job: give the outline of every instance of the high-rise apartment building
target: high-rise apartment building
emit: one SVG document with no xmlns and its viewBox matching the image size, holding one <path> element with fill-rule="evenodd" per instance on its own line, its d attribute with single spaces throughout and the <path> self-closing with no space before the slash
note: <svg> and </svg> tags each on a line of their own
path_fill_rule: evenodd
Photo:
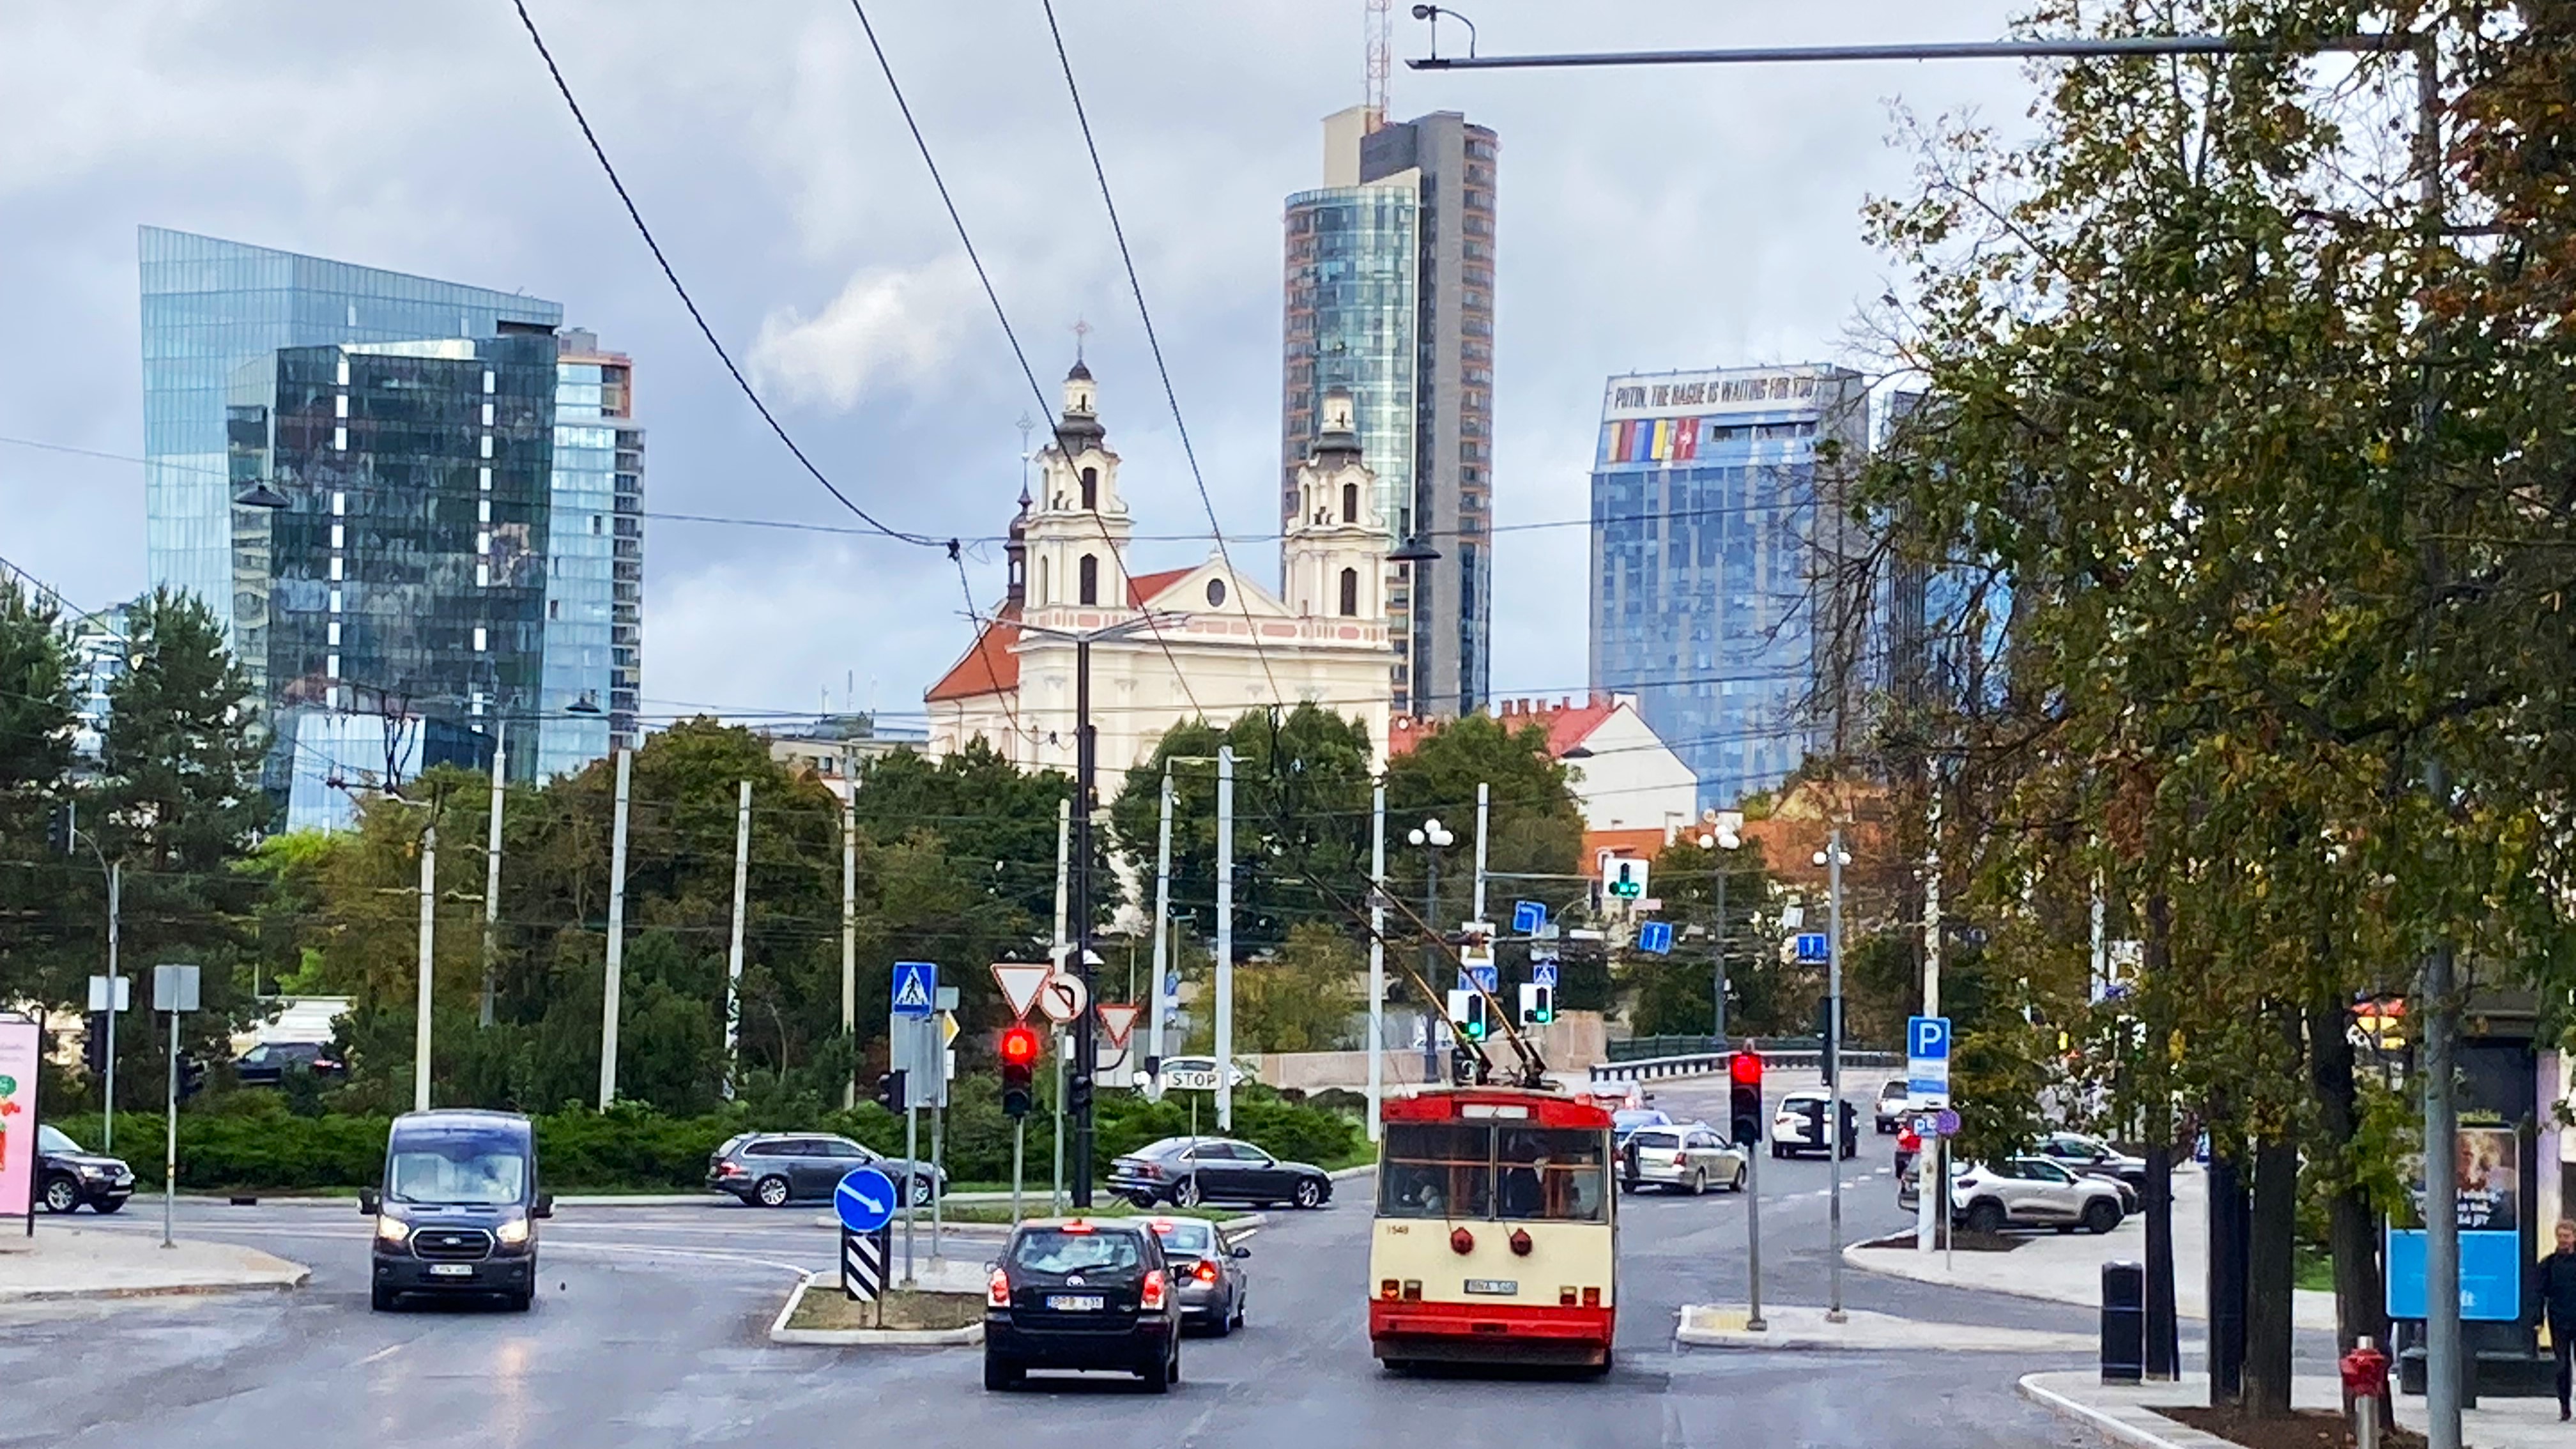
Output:
<svg viewBox="0 0 2576 1449">
<path fill-rule="evenodd" d="M 1437 560 L 1389 564 L 1388 607 L 1400 644 L 1393 704 L 1403 713 L 1468 713 L 1487 702 L 1490 678 L 1492 393 L 1497 142 L 1493 132 L 1447 111 L 1392 125 L 1369 107 L 1352 107 L 1325 120 L 1324 188 L 1291 195 L 1286 208 L 1281 518 L 1296 522 L 1295 471 L 1317 442 L 1323 393 L 1338 386 L 1353 393 L 1364 458 L 1380 480 L 1381 510 L 1399 534 L 1436 550 Z"/>
<path fill-rule="evenodd" d="M 1590 683 L 1597 693 L 1634 693 L 1646 722 L 1697 772 L 1703 804 L 1721 806 L 1780 783 L 1810 754 L 1832 750 L 1838 726 L 1857 739 L 1849 708 L 1879 673 L 1866 640 L 1868 608 L 1854 606 L 1842 586 L 1862 543 L 1845 503 L 1844 481 L 1869 447 L 1868 394 L 1860 374 L 1823 365 L 1613 377 L 1607 387 L 1591 491 Z"/>
<path fill-rule="evenodd" d="M 584 333 L 563 333 L 556 303 L 147 227 L 142 234 L 148 545 L 152 581 L 199 594 L 225 621 L 277 736 L 268 778 L 292 825 L 336 825 L 349 816 L 344 786 L 409 775 L 434 762 L 488 762 L 498 727 L 510 727 L 509 773 L 522 779 L 578 767 L 634 733 L 640 642 L 642 435 L 633 423 L 631 364 Z"/>
</svg>

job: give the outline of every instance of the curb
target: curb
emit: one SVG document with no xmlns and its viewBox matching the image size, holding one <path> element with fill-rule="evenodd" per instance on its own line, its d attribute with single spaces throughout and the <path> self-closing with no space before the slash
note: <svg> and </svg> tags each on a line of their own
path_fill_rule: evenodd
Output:
<svg viewBox="0 0 2576 1449">
<path fill-rule="evenodd" d="M 984 1339 L 981 1323 L 954 1330 L 862 1330 L 791 1329 L 786 1326 L 805 1293 L 826 1275 L 808 1272 L 789 1296 L 767 1332 L 772 1343 L 794 1346 L 873 1347 L 936 1347 L 977 1345 Z"/>
<path fill-rule="evenodd" d="M 1941 1276 L 1904 1272 L 1886 1261 L 1898 1255 L 1911 1262 L 1916 1255 L 1904 1249 L 1870 1249 L 1856 1242 L 1842 1249 L 1844 1263 L 1855 1271 L 1946 1289 L 1976 1293 L 1990 1293 L 2066 1305 L 2070 1301 L 2062 1294 L 2016 1283 L 1972 1283 Z M 2298 1330 L 2332 1332 L 2336 1327 L 2331 1293 L 2300 1288 L 2293 1294 L 2293 1324 Z M 2177 1319 L 2206 1323 L 2206 1312 L 2177 1310 Z M 2211 1439 L 2210 1444 L 2221 1444 L 2226 1441 Z M 2075 1307 L 2092 1306 L 2077 1301 Z M 2299 1311 L 2304 1306 L 2309 1311 L 2303 1316 Z"/>
<path fill-rule="evenodd" d="M 66 1289 L 0 1290 L 0 1305 L 64 1301 L 222 1295 L 230 1293 L 284 1293 L 301 1289 L 309 1283 L 311 1268 L 299 1265 L 292 1275 L 240 1282 L 205 1282 L 91 1289 Z"/>
<path fill-rule="evenodd" d="M 2131 1422 L 2126 1416 L 2091 1407 L 2038 1383 L 2039 1374 L 2023 1375 L 2015 1385 L 2021 1396 L 2055 1414 L 2090 1429 L 2115 1442 L 2143 1449 L 2236 1449 L 2230 1442 L 2141 1409 L 2137 1411 L 2168 1427 L 2162 1430 Z"/>
</svg>

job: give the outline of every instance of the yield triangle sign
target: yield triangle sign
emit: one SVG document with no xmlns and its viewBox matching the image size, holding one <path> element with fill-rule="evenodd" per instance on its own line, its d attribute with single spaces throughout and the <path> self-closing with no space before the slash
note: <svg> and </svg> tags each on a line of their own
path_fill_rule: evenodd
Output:
<svg viewBox="0 0 2576 1449">
<path fill-rule="evenodd" d="M 1053 972 L 1053 965 L 1045 963 L 995 962 L 991 966 L 991 970 L 1016 1020 L 1024 1020 L 1034 1006 L 1040 991 Z"/>
<path fill-rule="evenodd" d="M 1140 1009 L 1134 1004 L 1104 1002 L 1097 1005 L 1096 1010 L 1114 1048 L 1125 1049 Z"/>
</svg>

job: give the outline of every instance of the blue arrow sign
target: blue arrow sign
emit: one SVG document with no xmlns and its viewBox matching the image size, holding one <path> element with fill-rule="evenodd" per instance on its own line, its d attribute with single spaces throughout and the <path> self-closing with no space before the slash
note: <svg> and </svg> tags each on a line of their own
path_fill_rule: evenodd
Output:
<svg viewBox="0 0 2576 1449">
<path fill-rule="evenodd" d="M 841 1179 L 834 1193 L 834 1206 L 841 1225 L 851 1233 L 870 1234 L 885 1226 L 893 1217 L 899 1200 L 895 1185 L 885 1173 L 872 1166 L 862 1166 L 851 1171 Z"/>
<path fill-rule="evenodd" d="M 938 988 L 938 969 L 935 963 L 900 961 L 894 963 L 891 988 L 891 1010 L 895 1016 L 925 1019 L 933 1015 Z"/>
<path fill-rule="evenodd" d="M 1534 984 L 1555 987 L 1559 981 L 1559 970 L 1558 963 L 1550 961 L 1532 963 L 1532 978 Z"/>
<path fill-rule="evenodd" d="M 1498 969 L 1492 964 L 1479 964 L 1460 971 L 1457 978 L 1457 990 L 1481 990 L 1489 994 L 1497 991 Z"/>
<path fill-rule="evenodd" d="M 1638 942 L 1640 950 L 1654 954 L 1669 954 L 1672 946 L 1672 928 L 1669 922 L 1651 921 L 1640 924 Z"/>
<path fill-rule="evenodd" d="M 1795 954 L 1798 961 L 1806 963 L 1828 962 L 1831 955 L 1829 937 L 1825 932 L 1800 933 L 1795 938 Z"/>
<path fill-rule="evenodd" d="M 1511 926 L 1515 935 L 1534 935 L 1546 925 L 1547 911 L 1544 903 L 1532 901 L 1515 902 Z"/>
</svg>

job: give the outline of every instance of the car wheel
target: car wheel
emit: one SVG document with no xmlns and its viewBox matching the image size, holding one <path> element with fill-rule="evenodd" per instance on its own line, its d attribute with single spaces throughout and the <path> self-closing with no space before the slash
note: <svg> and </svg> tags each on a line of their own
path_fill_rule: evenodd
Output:
<svg viewBox="0 0 2576 1449">
<path fill-rule="evenodd" d="M 1633 1194 L 1638 1190 L 1640 1185 L 1638 1180 L 1624 1177 L 1619 1180 L 1622 1193 Z"/>
<path fill-rule="evenodd" d="M 1972 1203 L 1966 1213 L 1965 1225 L 1970 1232 L 1988 1235 L 1999 1233 L 2006 1224 L 2006 1214 L 2001 1204 L 1990 1199 Z"/>
<path fill-rule="evenodd" d="M 1173 1363 L 1169 1355 L 1160 1356 L 1152 1363 L 1138 1370 L 1138 1376 L 1142 1379 L 1147 1392 L 1157 1394 L 1168 1393 L 1172 1380 Z"/>
<path fill-rule="evenodd" d="M 1688 1190 L 1691 1196 L 1700 1196 L 1705 1194 L 1707 1187 L 1705 1170 L 1695 1170 L 1688 1185 Z"/>
<path fill-rule="evenodd" d="M 64 1214 L 75 1211 L 80 1201 L 77 1185 L 71 1177 L 58 1175 L 45 1180 L 42 1192 L 43 1205 L 49 1213 Z"/>
<path fill-rule="evenodd" d="M 533 1306 L 534 1294 L 533 1290 L 515 1292 L 507 1296 L 508 1307 L 511 1311 L 521 1313 L 529 1312 Z"/>
<path fill-rule="evenodd" d="M 1220 1338 L 1230 1336 L 1236 1320 L 1233 1307 L 1230 1303 L 1224 1311 L 1217 1315 L 1209 1330 L 1210 1336 Z"/>
<path fill-rule="evenodd" d="M 395 1291 L 383 1286 L 372 1286 L 371 1291 L 371 1310 L 378 1312 L 392 1311 L 395 1307 L 397 1295 Z"/>
<path fill-rule="evenodd" d="M 1025 1376 L 1025 1369 L 988 1352 L 985 1356 L 983 1372 L 984 1386 L 987 1391 L 999 1392 L 1011 1390 L 1021 1384 Z"/>
<path fill-rule="evenodd" d="M 909 1180 L 909 1194 L 912 1205 L 919 1207 L 930 1206 L 936 1194 L 935 1185 L 932 1179 L 916 1175 Z"/>
<path fill-rule="evenodd" d="M 1788 1154 L 1781 1144 L 1775 1142 L 1770 1146 L 1770 1152 L 1775 1160 L 1784 1159 Z"/>
<path fill-rule="evenodd" d="M 109 1215 L 119 1212 L 126 1205 L 126 1199 L 95 1199 L 92 1204 L 93 1211 L 102 1215 Z"/>
<path fill-rule="evenodd" d="M 1745 1166 L 1739 1165 L 1735 1171 L 1730 1186 L 1731 1191 L 1740 1194 L 1746 1190 L 1748 1170 Z"/>
<path fill-rule="evenodd" d="M 1131 1205 L 1141 1210 L 1150 1210 L 1158 1200 L 1157 1195 L 1148 1190 L 1138 1189 L 1127 1193 L 1127 1199 Z"/>
<path fill-rule="evenodd" d="M 1296 1186 L 1294 1194 L 1294 1205 L 1301 1210 L 1313 1210 L 1319 1208 L 1323 1200 L 1323 1187 L 1316 1179 L 1301 1179 Z"/>
<path fill-rule="evenodd" d="M 773 1208 L 785 1207 L 790 1202 L 791 1192 L 788 1180 L 782 1176 L 772 1175 L 759 1180 L 755 1187 L 755 1196 L 761 1205 Z"/>
<path fill-rule="evenodd" d="M 2116 1204 L 2097 1198 L 2085 1207 L 2082 1220 L 2084 1228 L 2095 1235 L 2107 1234 L 2119 1225 L 2122 1215 Z"/>
<path fill-rule="evenodd" d="M 1193 1208 L 1201 1205 L 1204 1200 L 1197 1179 L 1193 1176 L 1182 1178 L 1175 1186 L 1172 1193 L 1172 1200 L 1176 1207 Z"/>
</svg>

